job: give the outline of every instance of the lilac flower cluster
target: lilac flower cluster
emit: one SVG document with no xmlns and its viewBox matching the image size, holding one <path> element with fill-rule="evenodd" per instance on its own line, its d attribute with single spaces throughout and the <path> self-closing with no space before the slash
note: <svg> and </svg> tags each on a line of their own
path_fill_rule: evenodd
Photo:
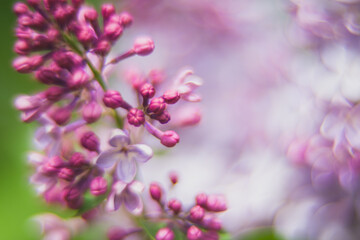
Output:
<svg viewBox="0 0 360 240">
<path fill-rule="evenodd" d="M 84 5 L 84 0 L 27 0 L 27 4 L 19 2 L 15 4 L 13 9 L 18 18 L 15 32 L 18 39 L 14 46 L 14 50 L 19 56 L 13 62 L 13 67 L 20 73 L 33 74 L 36 80 L 46 86 L 44 90 L 32 96 L 23 95 L 16 98 L 15 107 L 22 112 L 21 119 L 25 122 L 36 122 L 40 125 L 35 134 L 35 139 L 41 151 L 29 153 L 29 161 L 36 170 L 30 180 L 48 203 L 57 203 L 77 211 L 85 220 L 91 219 L 97 210 L 106 212 L 118 210 L 123 205 L 133 215 L 143 217 L 143 202 L 140 196 L 145 187 L 136 175 L 140 164 L 149 161 L 154 155 L 152 148 L 142 143 L 142 132 L 136 128 L 142 128 L 159 140 L 165 147 L 174 147 L 180 140 L 179 135 L 173 130 L 162 130 L 155 125 L 168 123 L 172 119 L 167 107 L 181 101 L 197 102 L 202 99 L 193 91 L 203 83 L 189 70 L 182 71 L 171 86 L 158 96 L 157 91 L 164 79 L 161 71 L 153 70 L 147 77 L 139 78 L 130 82 L 138 101 L 137 105 L 131 104 L 123 98 L 119 91 L 110 88 L 104 74 L 106 68 L 135 55 L 146 56 L 154 50 L 154 43 L 148 36 L 136 39 L 131 49 L 109 61 L 108 54 L 125 29 L 131 25 L 133 19 L 129 13 L 123 12 L 118 14 L 112 4 L 102 4 L 100 17 L 95 9 Z M 217 239 L 221 224 L 213 213 L 226 210 L 225 200 L 221 197 L 201 195 L 193 208 L 189 211 L 181 211 L 181 203 L 177 200 L 170 200 L 167 209 L 164 204 L 160 188 L 155 189 L 157 185 L 150 185 L 151 195 L 161 206 L 169 221 L 169 227 L 158 231 L 155 239 L 174 239 L 171 227 L 187 232 L 188 239 Z M 180 115 L 175 113 L 179 119 L 171 126 L 184 126 L 197 124 L 201 118 L 200 112 L 191 109 Z M 71 234 L 63 229 L 65 224 L 60 224 L 62 229 L 58 239 L 69 239 Z M 111 135 L 108 139 L 102 133 L 111 126 Z M 146 230 L 126 231 L 126 235 L 145 232 Z M 110 148 L 104 148 L 103 142 L 108 142 Z M 108 237 L 112 239 L 122 239 L 122 237 Z M 174 176 L 173 183 L 177 181 Z"/>
</svg>

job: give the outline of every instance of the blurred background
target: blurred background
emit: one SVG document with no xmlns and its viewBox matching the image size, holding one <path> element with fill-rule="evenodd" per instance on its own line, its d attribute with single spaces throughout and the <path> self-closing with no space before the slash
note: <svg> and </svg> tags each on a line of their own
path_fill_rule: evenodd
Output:
<svg viewBox="0 0 360 240">
<path fill-rule="evenodd" d="M 114 70 L 113 82 L 123 79 L 129 69 L 136 69 L 146 73 L 154 68 L 164 69 L 168 79 L 173 79 L 178 70 L 185 66 L 191 66 L 205 82 L 200 91 L 204 99 L 200 106 L 203 118 L 198 127 L 181 131 L 181 143 L 167 155 L 156 157 L 142 168 L 145 182 L 157 181 L 165 182 L 169 171 L 178 170 L 182 182 L 172 194 L 179 197 L 184 203 L 193 201 L 195 194 L 200 191 L 225 194 L 228 200 L 229 210 L 221 216 L 225 229 L 242 240 L 269 240 L 273 239 L 310 240 L 357 240 L 360 235 L 360 205 L 359 200 L 360 152 L 359 125 L 360 79 L 359 39 L 360 34 L 359 1 L 351 0 L 312 1 L 308 0 L 223 0 L 180 0 L 176 1 L 156 0 L 116 0 L 117 8 L 130 12 L 134 17 L 134 25 L 124 34 L 112 55 L 126 51 L 138 35 L 148 35 L 153 38 L 156 46 L 154 53 L 145 58 L 136 58 L 125 61 Z M 26 153 L 33 148 L 32 139 L 36 125 L 21 123 L 18 112 L 13 108 L 13 101 L 16 95 L 33 93 L 42 87 L 29 76 L 16 73 L 12 68 L 15 16 L 12 12 L 14 1 L 2 0 L 0 11 L 2 36 L 1 41 L 0 77 L 3 85 L 0 89 L 1 125 L 0 196 L 0 239 L 40 239 L 35 226 L 28 221 L 32 215 L 46 211 L 58 212 L 57 208 L 49 208 L 37 197 L 28 182 L 31 171 L 27 164 Z M 88 2 L 98 7 L 103 2 L 93 0 Z"/>
</svg>

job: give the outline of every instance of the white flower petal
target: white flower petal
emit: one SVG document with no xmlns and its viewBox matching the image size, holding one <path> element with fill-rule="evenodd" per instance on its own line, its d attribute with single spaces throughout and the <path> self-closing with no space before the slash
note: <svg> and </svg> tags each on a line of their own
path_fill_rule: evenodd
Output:
<svg viewBox="0 0 360 240">
<path fill-rule="evenodd" d="M 133 214 L 134 215 L 138 215 L 142 213 L 143 209 L 143 204 L 141 200 L 140 196 L 128 190 L 124 196 L 124 204 L 127 210 Z"/>
</svg>

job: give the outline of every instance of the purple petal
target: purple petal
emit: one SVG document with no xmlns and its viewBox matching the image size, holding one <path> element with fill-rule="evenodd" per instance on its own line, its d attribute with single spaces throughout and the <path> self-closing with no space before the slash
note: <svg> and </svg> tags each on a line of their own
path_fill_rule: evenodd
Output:
<svg viewBox="0 0 360 240">
<path fill-rule="evenodd" d="M 113 130 L 113 131 L 109 141 L 109 144 L 114 147 L 118 147 L 120 148 L 128 145 L 130 142 L 129 136 L 125 132 L 120 129 L 117 129 Z"/>
<path fill-rule="evenodd" d="M 153 156 L 153 152 L 151 148 L 149 146 L 142 144 L 135 144 L 128 147 L 128 157 L 134 161 L 136 160 L 137 161 L 143 163 L 147 161 Z"/>
<path fill-rule="evenodd" d="M 113 149 L 111 149 L 101 153 L 96 162 L 96 165 L 103 169 L 108 168 L 114 165 L 117 160 L 122 158 L 122 153 Z"/>
<path fill-rule="evenodd" d="M 323 136 L 329 139 L 334 139 L 341 135 L 344 129 L 345 121 L 345 117 L 343 112 L 339 114 L 328 114 L 325 118 L 321 126 L 320 131 Z"/>
<path fill-rule="evenodd" d="M 127 157 L 122 159 L 118 162 L 116 171 L 118 179 L 123 181 L 127 183 L 131 182 L 134 178 L 136 174 L 136 164 L 134 160 L 130 158 Z"/>
<path fill-rule="evenodd" d="M 191 93 L 182 94 L 181 97 L 183 100 L 191 102 L 200 102 L 202 100 L 200 96 L 196 94 L 194 94 L 190 92 Z"/>
<path fill-rule="evenodd" d="M 127 191 L 125 195 L 124 196 L 124 204 L 127 210 L 133 214 L 134 215 L 138 215 L 142 213 L 143 209 L 143 204 L 139 195 L 136 194 L 131 192 L 132 191 Z"/>
</svg>

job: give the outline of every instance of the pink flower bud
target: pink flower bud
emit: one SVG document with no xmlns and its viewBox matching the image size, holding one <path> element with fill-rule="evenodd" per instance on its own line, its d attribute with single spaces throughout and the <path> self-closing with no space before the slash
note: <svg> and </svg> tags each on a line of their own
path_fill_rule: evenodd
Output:
<svg viewBox="0 0 360 240">
<path fill-rule="evenodd" d="M 58 156 L 55 156 L 50 159 L 42 166 L 41 171 L 43 173 L 49 175 L 55 174 L 59 172 L 60 170 L 64 165 L 64 161 Z"/>
<path fill-rule="evenodd" d="M 180 97 L 179 93 L 175 90 L 170 90 L 166 91 L 163 95 L 163 97 L 166 103 L 171 104 L 175 104 L 180 98 Z"/>
<path fill-rule="evenodd" d="M 31 27 L 32 23 L 32 19 L 30 15 L 22 15 L 18 17 L 17 21 L 20 26 L 27 27 Z"/>
<path fill-rule="evenodd" d="M 114 90 L 107 90 L 104 95 L 103 100 L 103 101 L 105 105 L 106 106 L 114 109 L 122 106 L 123 105 L 123 101 L 122 97 L 120 93 Z"/>
<path fill-rule="evenodd" d="M 148 114 L 149 113 L 160 114 L 165 110 L 167 105 L 166 104 L 163 98 L 160 97 L 152 99 L 147 109 Z"/>
<path fill-rule="evenodd" d="M 79 68 L 73 73 L 72 77 L 69 78 L 67 83 L 70 88 L 73 89 L 78 89 L 82 87 L 89 81 L 89 77 L 87 73 L 83 70 Z"/>
<path fill-rule="evenodd" d="M 222 195 L 211 195 L 207 197 L 206 208 L 209 211 L 215 212 L 219 212 L 227 210 L 227 206 L 225 197 Z"/>
<path fill-rule="evenodd" d="M 204 218 L 203 218 L 201 223 L 205 228 L 217 231 L 221 230 L 222 226 L 221 221 L 213 215 L 209 214 L 205 214 Z"/>
<path fill-rule="evenodd" d="M 63 199 L 67 204 L 70 208 L 74 209 L 78 209 L 82 204 L 83 201 L 81 193 L 79 189 L 75 187 L 70 187 L 72 188 L 67 188 L 63 190 L 62 195 Z"/>
<path fill-rule="evenodd" d="M 74 167 L 75 168 L 80 168 L 89 164 L 87 160 L 86 160 L 84 155 L 82 153 L 76 152 L 71 156 L 71 157 L 69 161 L 70 166 Z"/>
<path fill-rule="evenodd" d="M 172 147 L 176 145 L 179 141 L 180 139 L 177 133 L 173 131 L 170 130 L 163 133 L 160 140 L 163 145 L 167 147 Z"/>
<path fill-rule="evenodd" d="M 89 124 L 95 122 L 100 118 L 102 113 L 102 109 L 100 105 L 97 102 L 93 101 L 85 105 L 82 110 L 82 115 L 84 120 Z"/>
<path fill-rule="evenodd" d="M 175 237 L 173 232 L 170 228 L 167 227 L 159 229 L 155 237 L 156 239 L 157 240 L 173 240 L 174 238 Z"/>
<path fill-rule="evenodd" d="M 79 41 L 80 42 L 85 46 L 91 45 L 92 44 L 96 41 L 97 37 L 95 32 L 92 28 L 85 25 L 81 25 L 79 29 L 76 34 L 77 37 Z"/>
<path fill-rule="evenodd" d="M 27 5 L 21 2 L 18 2 L 14 4 L 13 9 L 14 13 L 18 16 L 25 14 L 29 12 L 29 9 Z"/>
<path fill-rule="evenodd" d="M 145 83 L 145 85 L 144 83 L 140 89 L 140 94 L 143 96 L 141 97 L 148 98 L 152 98 L 155 94 L 155 88 L 149 83 Z"/>
<path fill-rule="evenodd" d="M 171 117 L 169 113 L 166 110 L 161 113 L 162 114 L 156 115 L 151 115 L 151 118 L 158 120 L 161 124 L 165 124 L 169 122 L 171 119 Z"/>
<path fill-rule="evenodd" d="M 18 71 L 20 73 L 29 73 L 35 70 L 43 64 L 43 57 L 38 55 L 35 55 L 31 57 L 20 57 L 16 58 L 13 62 L 13 66 L 17 72 Z"/>
<path fill-rule="evenodd" d="M 47 23 L 43 16 L 40 13 L 36 12 L 32 15 L 32 20 L 31 27 L 32 27 L 39 30 L 45 30 L 47 27 Z"/>
<path fill-rule="evenodd" d="M 73 170 L 69 168 L 62 168 L 58 174 L 58 177 L 61 179 L 63 179 L 70 182 L 71 181 L 75 178 L 75 174 L 74 170 Z"/>
<path fill-rule="evenodd" d="M 109 19 L 110 16 L 114 14 L 115 14 L 115 8 L 113 4 L 103 4 L 101 7 L 101 12 L 104 19 L 105 20 Z"/>
<path fill-rule="evenodd" d="M 123 27 L 118 23 L 114 22 L 109 22 L 105 25 L 104 30 L 104 34 L 109 40 L 114 41 L 119 38 L 123 31 Z"/>
<path fill-rule="evenodd" d="M 72 19 L 75 15 L 75 8 L 70 5 L 62 5 L 64 6 L 59 5 L 58 4 L 53 14 L 56 21 L 61 25 L 63 25 L 71 21 Z"/>
<path fill-rule="evenodd" d="M 45 97 L 50 101 L 57 101 L 61 99 L 65 92 L 64 88 L 55 86 L 51 86 L 53 87 L 49 87 L 45 92 Z"/>
<path fill-rule="evenodd" d="M 126 12 L 124 12 L 120 14 L 120 20 L 121 24 L 124 28 L 128 27 L 132 24 L 133 20 L 132 16 L 128 13 Z"/>
<path fill-rule="evenodd" d="M 107 189 L 107 183 L 106 179 L 100 176 L 99 176 L 95 178 L 91 181 L 90 188 L 91 195 L 92 194 L 96 196 L 102 195 L 106 193 Z"/>
<path fill-rule="evenodd" d="M 202 231 L 197 227 L 193 225 L 194 226 L 189 227 L 187 231 L 187 236 L 188 240 L 200 240 L 202 236 Z"/>
<path fill-rule="evenodd" d="M 207 195 L 204 193 L 199 193 L 196 197 L 196 204 L 202 207 L 206 207 L 207 199 Z"/>
<path fill-rule="evenodd" d="M 52 57 L 56 64 L 62 68 L 71 69 L 80 65 L 81 64 L 83 59 L 78 55 L 74 53 L 73 52 L 60 50 L 60 51 L 55 52 L 52 56 Z"/>
<path fill-rule="evenodd" d="M 137 55 L 144 56 L 149 55 L 154 49 L 154 43 L 152 39 L 147 37 L 136 38 L 133 48 L 133 50 Z"/>
<path fill-rule="evenodd" d="M 86 149 L 90 151 L 94 151 L 98 152 L 99 150 L 99 140 L 97 136 L 92 132 L 90 131 L 83 134 L 80 140 L 81 145 Z"/>
<path fill-rule="evenodd" d="M 60 36 L 60 34 L 58 30 L 54 28 L 50 28 L 47 32 L 46 34 L 48 38 L 48 39 L 50 42 L 54 42 L 58 40 Z"/>
<path fill-rule="evenodd" d="M 71 112 L 67 107 L 61 108 L 56 107 L 50 111 L 50 117 L 59 125 L 63 125 L 67 123 L 70 120 L 71 116 Z"/>
<path fill-rule="evenodd" d="M 161 200 L 162 196 L 162 191 L 160 186 L 156 183 L 151 183 L 150 186 L 149 191 L 151 196 L 154 200 L 159 202 Z"/>
<path fill-rule="evenodd" d="M 111 48 L 111 43 L 107 40 L 102 40 L 97 43 L 95 49 L 94 47 L 94 51 L 97 55 L 98 54 L 102 56 L 106 56 L 109 52 Z"/>
<path fill-rule="evenodd" d="M 197 205 L 192 208 L 191 207 L 190 214 L 190 219 L 196 222 L 198 222 L 202 220 L 205 214 L 205 211 L 201 206 Z"/>
<path fill-rule="evenodd" d="M 173 214 L 178 214 L 181 210 L 182 209 L 182 205 L 180 201 L 176 199 L 171 199 L 168 203 L 169 210 L 170 209 L 175 213 Z"/>
<path fill-rule="evenodd" d="M 84 14 L 85 19 L 89 21 L 93 21 L 97 20 L 98 16 L 97 11 L 93 8 L 89 8 L 91 7 L 87 8 L 88 9 L 84 10 L 85 11 Z"/>
<path fill-rule="evenodd" d="M 170 172 L 169 176 L 170 180 L 174 186 L 178 181 L 178 174 L 175 172 Z"/>
<path fill-rule="evenodd" d="M 145 115 L 142 110 L 140 110 L 136 108 L 132 108 L 128 113 L 127 115 L 127 119 L 129 123 L 129 124 L 133 125 L 137 127 L 143 124 L 144 124 L 145 120 Z"/>
<path fill-rule="evenodd" d="M 36 80 L 37 78 L 41 83 L 48 84 L 55 84 L 61 81 L 58 78 L 56 72 L 55 72 L 51 69 L 44 67 L 40 69 L 35 73 Z"/>
<path fill-rule="evenodd" d="M 197 107 L 190 106 L 186 106 L 177 110 L 174 117 L 175 121 L 175 125 L 182 127 L 187 126 L 192 126 L 197 124 L 201 121 L 202 115 L 200 109 Z"/>
<path fill-rule="evenodd" d="M 29 42 L 30 41 L 28 41 L 21 39 L 19 40 L 17 40 L 14 45 L 14 50 L 17 54 L 22 55 L 27 55 L 31 50 L 31 46 Z"/>
</svg>

